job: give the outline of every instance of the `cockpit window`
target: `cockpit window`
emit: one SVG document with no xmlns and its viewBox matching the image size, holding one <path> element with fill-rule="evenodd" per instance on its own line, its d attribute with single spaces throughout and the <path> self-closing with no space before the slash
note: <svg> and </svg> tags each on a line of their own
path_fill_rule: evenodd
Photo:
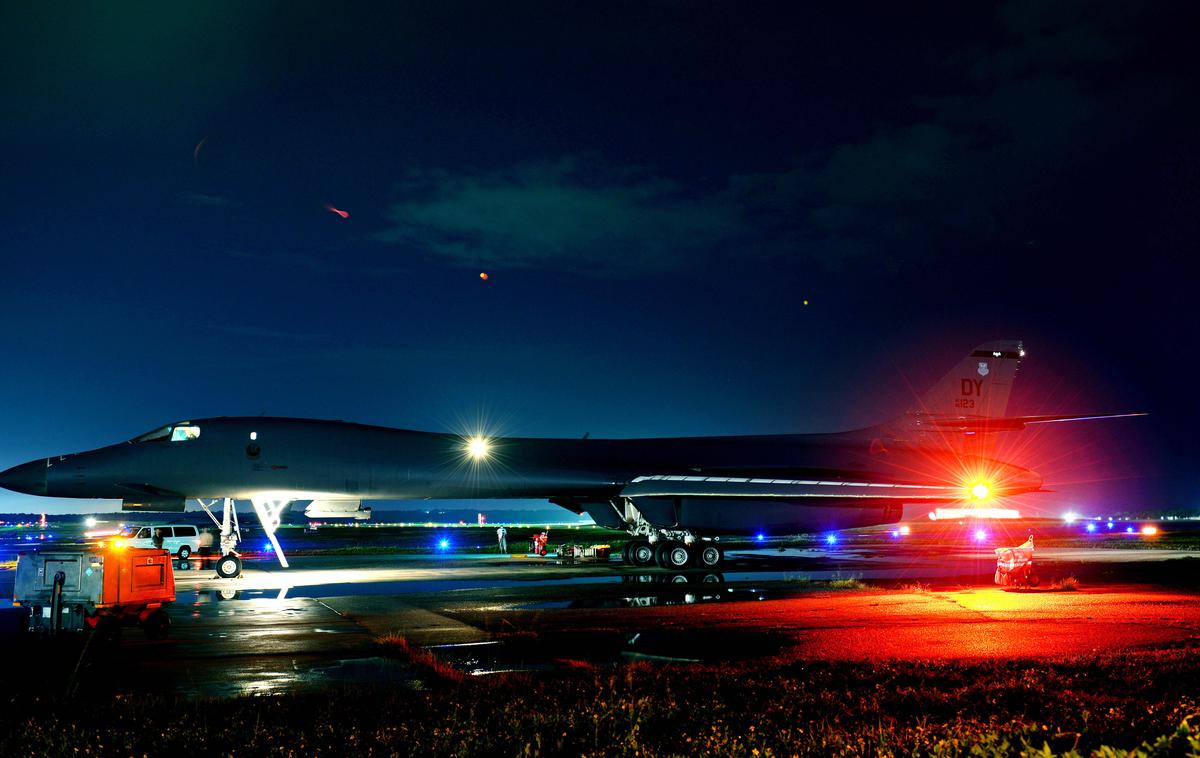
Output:
<svg viewBox="0 0 1200 758">
<path fill-rule="evenodd" d="M 172 442 L 185 441 L 195 439 L 200 436 L 200 427 L 196 426 L 175 426 L 170 437 Z"/>
<path fill-rule="evenodd" d="M 144 434 L 130 441 L 135 444 L 159 440 L 165 440 L 170 438 L 172 427 L 167 426 Z"/>
<path fill-rule="evenodd" d="M 200 437 L 200 427 L 185 423 L 163 427 L 142 435 L 130 441 L 134 444 L 155 441 L 168 440 L 175 442 L 192 440 Z"/>
</svg>

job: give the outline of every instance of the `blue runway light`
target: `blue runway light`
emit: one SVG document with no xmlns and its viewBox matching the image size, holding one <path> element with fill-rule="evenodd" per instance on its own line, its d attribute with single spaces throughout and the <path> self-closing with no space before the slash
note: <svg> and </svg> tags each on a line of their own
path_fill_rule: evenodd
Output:
<svg viewBox="0 0 1200 758">
<path fill-rule="evenodd" d="M 1113 529 L 1114 527 L 1114 522 L 1110 520 L 1109 520 L 1106 525 L 1108 529 Z"/>
<path fill-rule="evenodd" d="M 448 548 L 450 543 L 448 539 L 441 539 L 438 544 L 439 549 L 444 550 Z"/>
<path fill-rule="evenodd" d="M 1126 533 L 1132 533 L 1136 530 L 1131 526 L 1129 526 L 1125 528 Z"/>
<path fill-rule="evenodd" d="M 901 533 L 897 530 L 893 530 L 890 535 L 894 538 L 899 538 L 900 534 Z"/>
<path fill-rule="evenodd" d="M 832 545 L 836 544 L 838 540 L 837 535 L 833 534 L 826 535 L 825 541 L 827 544 Z"/>
<path fill-rule="evenodd" d="M 1086 526 L 1086 531 L 1093 534 L 1096 530 L 1096 525 L 1093 523 L 1088 523 Z"/>
<path fill-rule="evenodd" d="M 273 545 L 268 541 L 263 543 L 262 552 L 268 553 L 273 552 Z"/>
<path fill-rule="evenodd" d="M 755 536 L 755 539 L 760 542 L 761 542 L 765 540 L 765 535 L 761 533 L 760 533 Z"/>
</svg>

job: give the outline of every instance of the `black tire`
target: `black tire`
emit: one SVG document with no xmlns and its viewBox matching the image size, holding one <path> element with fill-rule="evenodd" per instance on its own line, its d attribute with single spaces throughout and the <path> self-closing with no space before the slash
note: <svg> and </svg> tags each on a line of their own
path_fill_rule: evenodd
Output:
<svg viewBox="0 0 1200 758">
<path fill-rule="evenodd" d="M 1029 574 L 1027 578 L 1027 583 L 1030 588 L 1037 587 L 1040 583 L 1040 577 L 1035 574 Z"/>
<path fill-rule="evenodd" d="M 647 567 L 653 565 L 655 561 L 655 551 L 653 546 L 648 542 L 644 540 L 639 540 L 632 543 L 629 552 L 630 563 L 635 566 L 642 567 Z"/>
<path fill-rule="evenodd" d="M 677 569 L 686 567 L 692 561 L 692 551 L 684 543 L 675 541 L 667 541 L 660 544 L 656 552 L 656 559 L 660 568 Z"/>
<path fill-rule="evenodd" d="M 701 543 L 695 551 L 695 557 L 697 565 L 706 568 L 714 568 L 720 564 L 723 560 L 723 552 L 720 547 L 712 543 Z"/>
<path fill-rule="evenodd" d="M 216 572 L 219 577 L 224 578 L 232 578 L 240 575 L 242 567 L 242 562 L 238 556 L 231 554 L 227 554 L 219 559 L 216 564 Z"/>
<path fill-rule="evenodd" d="M 169 615 L 160 608 L 149 615 L 146 620 L 142 623 L 144 633 L 149 640 L 161 640 L 166 638 L 169 634 L 171 623 Z"/>
<path fill-rule="evenodd" d="M 668 568 L 668 564 L 665 555 L 667 549 L 670 542 L 666 540 L 661 540 L 654 544 L 654 564 L 661 568 Z"/>
<path fill-rule="evenodd" d="M 184 560 L 188 559 L 191 554 L 190 546 L 184 543 L 179 549 L 177 554 L 179 559 Z"/>
<path fill-rule="evenodd" d="M 630 557 L 630 550 L 633 544 L 633 541 L 629 541 L 623 545 L 621 553 L 622 562 L 626 564 L 632 564 L 632 561 Z"/>
</svg>

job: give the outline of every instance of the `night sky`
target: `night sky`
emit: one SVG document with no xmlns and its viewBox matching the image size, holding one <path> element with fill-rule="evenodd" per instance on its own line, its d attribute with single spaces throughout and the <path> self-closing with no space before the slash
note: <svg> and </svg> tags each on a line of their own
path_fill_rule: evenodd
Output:
<svg viewBox="0 0 1200 758">
<path fill-rule="evenodd" d="M 4 4 L 0 19 L 0 468 L 49 454 L 93 448 L 187 417 L 270 414 L 343 419 L 410 428 L 463 430 L 482 419 L 501 433 L 538 436 L 641 436 L 835 431 L 893 417 L 979 342 L 1021 337 L 1027 348 L 1010 413 L 1149 411 L 1152 417 L 1027 432 L 1009 450 L 1058 492 L 1021 500 L 1026 511 L 1198 508 L 1196 251 L 1200 250 L 1200 61 L 1195 3 L 836 4 L 642 3 L 398 3 Z M 0 511 L 47 511 L 47 500 L 2 493 Z"/>
</svg>

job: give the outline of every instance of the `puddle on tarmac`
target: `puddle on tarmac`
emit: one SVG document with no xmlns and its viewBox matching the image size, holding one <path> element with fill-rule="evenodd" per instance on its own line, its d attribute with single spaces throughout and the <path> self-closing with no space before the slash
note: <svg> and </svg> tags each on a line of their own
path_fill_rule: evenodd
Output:
<svg viewBox="0 0 1200 758">
<path fill-rule="evenodd" d="M 605 667 L 636 661 L 722 663 L 773 655 L 781 650 L 788 640 L 786 635 L 770 632 L 742 630 L 646 629 L 633 632 L 594 630 L 510 637 L 483 643 L 432 646 L 425 648 L 441 661 L 471 675 L 484 675 L 516 671 L 536 672 L 587 665 Z"/>
<path fill-rule="evenodd" d="M 173 681 L 164 678 L 160 683 L 165 688 L 184 696 L 215 697 L 229 697 L 251 695 L 270 695 L 317 691 L 344 686 L 348 687 L 375 684 L 387 684 L 420 688 L 422 683 L 407 662 L 385 657 L 304 660 L 300 659 L 245 661 L 238 665 L 206 665 L 197 667 Z M 145 674 L 153 676 L 152 668 Z"/>
</svg>

